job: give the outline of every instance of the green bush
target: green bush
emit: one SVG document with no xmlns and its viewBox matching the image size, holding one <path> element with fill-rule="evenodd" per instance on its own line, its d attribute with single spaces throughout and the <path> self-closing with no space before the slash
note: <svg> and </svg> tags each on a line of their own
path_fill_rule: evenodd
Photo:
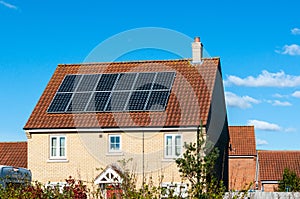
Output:
<svg viewBox="0 0 300 199">
<path fill-rule="evenodd" d="M 86 187 L 81 181 L 77 180 L 77 181 L 71 177 L 70 176 L 66 181 L 69 185 L 62 188 L 64 189 L 60 190 L 58 186 L 56 187 L 47 187 L 41 184 L 42 183 L 35 182 L 30 185 L 24 186 L 16 186 L 12 184 L 8 184 L 5 188 L 1 187 L 0 190 L 0 198 L 5 199 L 27 199 L 31 198 L 40 199 L 47 199 L 51 198 L 56 199 L 86 199 L 88 191 Z"/>
</svg>

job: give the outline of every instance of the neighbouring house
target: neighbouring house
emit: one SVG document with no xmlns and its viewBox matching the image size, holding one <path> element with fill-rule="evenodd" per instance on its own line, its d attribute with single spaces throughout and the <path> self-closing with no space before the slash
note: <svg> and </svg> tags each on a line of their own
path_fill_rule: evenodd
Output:
<svg viewBox="0 0 300 199">
<path fill-rule="evenodd" d="M 0 165 L 5 165 L 9 166 L 18 167 L 27 168 L 27 142 L 0 142 Z"/>
<path fill-rule="evenodd" d="M 216 168 L 219 178 L 228 183 L 228 126 L 221 69 L 220 58 L 202 58 L 202 44 L 197 37 L 192 44 L 193 59 L 187 59 L 155 61 L 142 61 L 72 64 L 59 64 L 28 120 L 24 128 L 28 139 L 28 167 L 32 172 L 33 179 L 44 183 L 50 181 L 59 182 L 70 176 L 89 182 L 94 182 L 104 189 L 111 184 L 122 181 L 118 172 L 123 169 L 118 162 L 122 160 L 127 162 L 127 166 L 138 175 L 138 182 L 151 177 L 155 183 L 161 182 L 166 186 L 173 183 L 181 184 L 182 180 L 174 160 L 183 153 L 183 146 L 185 142 L 196 142 L 197 133 L 202 129 L 207 139 L 215 144 L 220 150 L 220 154 Z"/>
<path fill-rule="evenodd" d="M 229 189 L 230 190 L 240 191 L 249 189 L 255 189 L 256 169 L 256 163 L 257 159 L 255 135 L 254 126 L 229 126 L 229 135 L 230 139 L 229 146 Z"/>
<path fill-rule="evenodd" d="M 300 151 L 270 151 L 258 150 L 258 154 L 259 174 L 258 178 L 259 182 L 259 186 L 260 186 L 262 191 L 269 192 L 273 192 L 274 190 L 275 192 L 278 187 L 279 181 L 283 179 L 283 177 L 284 169 L 287 168 L 293 171 L 299 176 L 300 176 Z"/>
</svg>

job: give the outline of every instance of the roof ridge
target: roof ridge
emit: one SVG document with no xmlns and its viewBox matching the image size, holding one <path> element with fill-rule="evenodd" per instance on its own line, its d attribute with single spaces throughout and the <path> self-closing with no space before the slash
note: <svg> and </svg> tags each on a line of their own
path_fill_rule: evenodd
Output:
<svg viewBox="0 0 300 199">
<path fill-rule="evenodd" d="M 227 127 L 254 127 L 254 125 L 230 125 Z"/>
<path fill-rule="evenodd" d="M 268 152 L 272 153 L 283 152 L 299 152 L 300 154 L 300 150 L 256 150 L 259 152 Z"/>
<path fill-rule="evenodd" d="M 57 65 L 60 66 L 64 66 L 81 65 L 90 65 L 107 64 L 117 64 L 124 63 L 128 64 L 133 63 L 153 63 L 166 62 L 183 61 L 190 61 L 193 59 L 191 58 L 184 58 L 180 59 L 175 59 L 157 60 L 135 60 L 123 61 L 101 62 L 91 62 L 73 63 L 64 64 L 62 63 Z M 221 58 L 219 57 L 213 57 L 209 58 L 202 58 L 205 60 L 216 60 Z"/>
</svg>

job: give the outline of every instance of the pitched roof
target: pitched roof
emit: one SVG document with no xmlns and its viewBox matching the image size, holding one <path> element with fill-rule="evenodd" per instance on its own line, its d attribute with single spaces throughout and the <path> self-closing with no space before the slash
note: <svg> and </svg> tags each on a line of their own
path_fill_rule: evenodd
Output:
<svg viewBox="0 0 300 199">
<path fill-rule="evenodd" d="M 27 168 L 27 142 L 3 142 L 1 143 L 0 144 L 0 165 L 4 165 L 11 166 Z"/>
<path fill-rule="evenodd" d="M 209 112 L 211 102 L 211 98 L 216 76 L 220 66 L 220 62 L 219 58 L 205 58 L 202 64 L 191 65 L 190 60 L 185 59 L 181 60 L 151 61 L 129 62 L 95 63 L 87 64 L 63 64 L 58 66 L 26 124 L 24 129 L 61 128 L 98 128 L 121 127 L 152 127 L 175 126 L 199 126 L 202 119 L 204 125 L 206 124 Z M 175 71 L 176 75 L 167 106 L 165 111 L 141 112 L 142 111 L 132 112 L 117 112 L 111 113 L 107 112 L 95 113 L 47 113 L 48 108 L 65 75 L 70 74 L 97 74 L 110 73 L 133 72 L 162 72 L 164 71 Z"/>
<path fill-rule="evenodd" d="M 293 171 L 299 176 L 300 176 L 300 151 L 258 151 L 259 171 L 259 177 L 261 181 L 274 181 L 281 180 L 285 168 L 288 168 Z"/>
<path fill-rule="evenodd" d="M 229 126 L 230 146 L 229 151 L 229 155 L 232 156 L 239 156 L 256 155 L 256 150 L 255 135 L 254 126 Z"/>
</svg>

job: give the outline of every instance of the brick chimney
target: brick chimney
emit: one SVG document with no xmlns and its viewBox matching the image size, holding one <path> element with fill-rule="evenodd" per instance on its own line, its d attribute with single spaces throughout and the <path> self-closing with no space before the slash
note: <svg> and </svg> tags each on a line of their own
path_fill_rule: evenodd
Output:
<svg viewBox="0 0 300 199">
<path fill-rule="evenodd" d="M 200 41 L 200 37 L 196 37 L 195 36 L 194 41 L 192 44 L 192 63 L 196 63 L 194 64 L 200 63 L 202 62 L 203 52 L 203 46 L 201 42 Z"/>
</svg>

